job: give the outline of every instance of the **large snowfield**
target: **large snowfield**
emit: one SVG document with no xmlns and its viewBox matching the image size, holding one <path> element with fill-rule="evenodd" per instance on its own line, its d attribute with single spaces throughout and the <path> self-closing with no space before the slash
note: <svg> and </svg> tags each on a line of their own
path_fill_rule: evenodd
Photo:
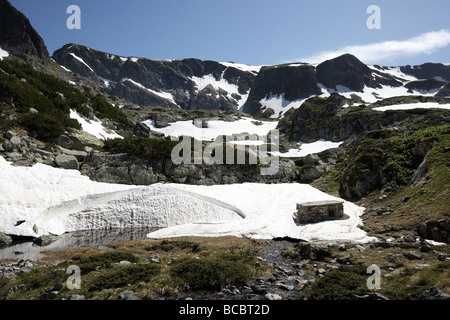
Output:
<svg viewBox="0 0 450 320">
<path fill-rule="evenodd" d="M 247 133 L 250 135 L 267 136 L 270 131 L 276 129 L 278 122 L 276 121 L 257 121 L 251 118 L 241 118 L 241 119 L 234 121 L 212 120 L 208 122 L 208 128 L 200 128 L 194 125 L 193 120 L 179 121 L 175 122 L 164 128 L 155 128 L 153 120 L 147 120 L 142 123 L 147 126 L 153 131 L 159 132 L 170 137 L 174 137 L 189 136 L 199 140 L 208 141 L 214 140 L 221 135 L 230 135 L 243 133 Z"/>
<path fill-rule="evenodd" d="M 271 239 L 275 237 L 289 237 L 307 240 L 348 240 L 360 242 L 374 241 L 360 227 L 364 209 L 349 202 L 344 202 L 344 210 L 349 219 L 306 225 L 297 225 L 293 218 L 297 203 L 319 200 L 337 199 L 308 185 L 300 184 L 245 184 L 206 186 L 197 186 L 173 184 L 158 184 L 142 187 L 101 183 L 92 181 L 75 170 L 65 170 L 39 164 L 29 167 L 15 167 L 0 157 L 0 232 L 10 234 L 34 237 L 45 234 L 61 234 L 75 231 L 126 228 L 158 227 L 163 229 L 148 234 L 148 238 L 160 238 L 184 236 L 215 236 L 230 235 L 263 239 Z"/>
</svg>

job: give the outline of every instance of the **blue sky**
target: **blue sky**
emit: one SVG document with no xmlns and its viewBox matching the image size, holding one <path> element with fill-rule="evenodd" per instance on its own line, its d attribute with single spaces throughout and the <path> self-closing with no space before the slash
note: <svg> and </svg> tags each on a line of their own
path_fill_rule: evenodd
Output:
<svg viewBox="0 0 450 320">
<path fill-rule="evenodd" d="M 450 62 L 450 0 L 418 0 L 306 0 L 150 0 L 41 0 L 37 1 L 23 0 L 10 0 L 13 6 L 25 14 L 43 38 L 51 54 L 66 43 L 77 43 L 99 50 L 124 56 L 133 56 L 157 59 L 172 59 L 193 58 L 235 62 L 256 65 L 271 65 L 293 61 L 318 62 L 345 52 L 353 53 L 366 63 L 389 65 L 421 64 L 427 62 Z M 69 30 L 65 24 L 70 15 L 66 13 L 68 5 L 78 5 L 81 10 L 81 30 Z M 381 12 L 381 29 L 369 30 L 365 23 L 371 15 L 366 12 L 369 5 L 377 5 Z"/>
</svg>

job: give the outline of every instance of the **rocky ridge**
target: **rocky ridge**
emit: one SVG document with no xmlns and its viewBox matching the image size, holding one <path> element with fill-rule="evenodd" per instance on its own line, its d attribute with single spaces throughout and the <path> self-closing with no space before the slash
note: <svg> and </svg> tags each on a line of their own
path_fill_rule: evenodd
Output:
<svg viewBox="0 0 450 320">
<path fill-rule="evenodd" d="M 52 58 L 61 65 L 73 72 L 91 80 L 101 86 L 107 94 L 125 99 L 144 108 L 150 107 L 179 108 L 187 110 L 196 110 L 200 109 L 211 110 L 237 110 L 250 89 L 256 74 L 251 71 L 244 71 L 237 67 L 226 65 L 213 61 L 206 61 L 195 59 L 173 60 L 154 60 L 143 58 L 123 57 L 99 51 L 76 44 L 69 44 L 54 52 Z"/>
</svg>

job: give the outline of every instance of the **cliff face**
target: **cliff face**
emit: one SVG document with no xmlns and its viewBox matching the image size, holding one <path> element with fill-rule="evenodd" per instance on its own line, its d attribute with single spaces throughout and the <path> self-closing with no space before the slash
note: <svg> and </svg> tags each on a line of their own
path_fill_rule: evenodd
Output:
<svg viewBox="0 0 450 320">
<path fill-rule="evenodd" d="M 50 63 L 50 58 L 46 46 L 43 40 L 30 23 L 27 17 L 16 9 L 6 0 L 0 0 L 0 47 L 8 52 L 12 55 L 17 56 L 36 67 L 40 63 Z"/>
<path fill-rule="evenodd" d="M 291 101 L 307 98 L 313 95 L 320 95 L 321 91 L 317 83 L 315 68 L 309 65 L 303 65 L 299 66 L 293 65 L 281 65 L 283 66 L 263 67 L 256 78 L 248 99 L 243 108 L 243 112 L 255 115 L 261 115 L 263 110 L 260 101 L 265 98 L 269 98 L 272 96 L 277 96 L 284 95 L 284 99 Z"/>
<path fill-rule="evenodd" d="M 392 76 L 379 71 L 376 71 L 370 68 L 355 57 L 349 54 L 346 54 L 334 59 L 326 61 L 318 65 L 316 69 L 317 76 L 317 80 L 326 87 L 329 88 L 336 89 L 337 84 L 343 86 L 353 91 L 362 92 L 365 86 L 372 88 L 377 88 L 383 85 L 387 85 L 395 87 L 401 86 L 402 82 L 398 81 Z"/>
</svg>

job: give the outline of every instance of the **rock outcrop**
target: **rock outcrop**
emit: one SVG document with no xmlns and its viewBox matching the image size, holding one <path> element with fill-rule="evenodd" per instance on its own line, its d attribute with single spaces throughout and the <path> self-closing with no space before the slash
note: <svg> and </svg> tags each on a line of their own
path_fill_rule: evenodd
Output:
<svg viewBox="0 0 450 320">
<path fill-rule="evenodd" d="M 41 63 L 48 63 L 51 61 L 45 44 L 43 40 L 33 27 L 27 17 L 15 8 L 6 0 L 0 0 L 0 47 L 11 54 L 19 57 L 36 67 Z"/>
<path fill-rule="evenodd" d="M 307 98 L 313 95 L 321 95 L 321 90 L 318 86 L 314 67 L 309 65 L 294 66 L 288 65 L 280 65 L 282 66 L 266 67 L 262 68 L 255 80 L 249 96 L 243 108 L 243 112 L 255 115 L 261 115 L 262 113 L 260 101 L 265 98 L 269 98 L 272 96 L 278 96 L 283 95 L 285 99 L 291 101 Z"/>
<path fill-rule="evenodd" d="M 353 91 L 362 92 L 365 86 L 372 88 L 377 88 L 381 85 L 388 85 L 396 87 L 402 85 L 402 83 L 394 78 L 394 77 L 370 68 L 354 56 L 349 54 L 345 54 L 334 59 L 328 60 L 318 65 L 316 69 L 317 77 L 318 82 L 322 83 L 326 88 L 336 89 L 337 85 L 343 86 Z"/>
</svg>

